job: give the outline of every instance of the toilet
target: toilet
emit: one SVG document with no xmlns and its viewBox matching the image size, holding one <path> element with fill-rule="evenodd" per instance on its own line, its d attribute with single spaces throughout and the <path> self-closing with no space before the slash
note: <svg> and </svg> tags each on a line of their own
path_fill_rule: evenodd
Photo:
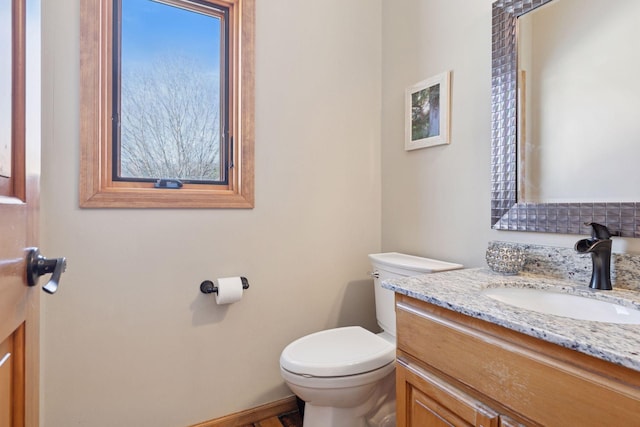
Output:
<svg viewBox="0 0 640 427">
<path fill-rule="evenodd" d="M 395 366 L 396 334 L 394 293 L 381 287 L 382 280 L 425 274 L 463 268 L 458 264 L 392 252 L 368 255 L 373 269 L 377 321 L 383 332 L 375 334 L 357 326 L 343 327 L 316 332 L 293 341 L 282 351 L 280 359 L 281 374 L 288 386 L 305 404 L 303 427 L 395 427 Z"/>
</svg>

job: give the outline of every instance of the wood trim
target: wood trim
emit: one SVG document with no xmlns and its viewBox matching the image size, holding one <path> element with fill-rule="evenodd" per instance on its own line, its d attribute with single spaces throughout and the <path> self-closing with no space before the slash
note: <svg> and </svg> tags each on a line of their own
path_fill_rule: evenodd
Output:
<svg viewBox="0 0 640 427">
<path fill-rule="evenodd" d="M 408 426 L 411 418 L 410 415 L 409 397 L 411 392 L 411 387 L 408 378 L 408 372 L 405 368 L 400 370 L 396 360 L 396 425 L 401 427 L 404 426 Z"/>
<path fill-rule="evenodd" d="M 25 378 L 25 381 L 18 380 L 13 383 L 13 388 L 12 392 L 14 396 L 12 400 L 14 402 L 13 411 L 13 423 L 14 427 L 25 426 L 25 416 L 26 410 L 25 406 L 26 386 L 25 349 L 26 342 L 25 333 L 25 326 L 23 323 L 16 331 L 13 337 L 14 343 L 13 347 L 14 353 L 13 370 L 14 368 L 13 378 Z"/>
<path fill-rule="evenodd" d="M 229 185 L 220 187 L 210 186 L 186 186 L 179 190 L 153 188 L 152 183 L 141 189 L 139 183 L 126 186 L 111 180 L 111 145 L 112 135 L 111 122 L 112 80 L 111 71 L 112 57 L 112 0 L 81 1 L 80 20 L 80 164 L 79 205 L 86 208 L 254 208 L 254 200 L 255 64 L 255 0 L 210 0 L 214 3 L 221 2 L 230 8 L 231 43 L 230 66 L 230 108 L 232 116 L 230 134 L 234 140 L 234 167 L 229 175 Z"/>
<path fill-rule="evenodd" d="M 0 195 L 11 197 L 16 197 L 23 201 L 26 201 L 25 166 L 26 103 L 25 99 L 26 93 L 26 0 L 17 0 L 12 3 L 12 54 L 11 75 L 12 85 L 11 108 L 12 119 L 11 134 L 11 153 L 12 169 L 11 178 L 0 177 Z"/>
<path fill-rule="evenodd" d="M 13 191 L 11 195 L 18 198 L 23 201 L 26 201 L 25 162 L 26 107 L 26 0 L 13 1 L 13 33 L 14 37 L 13 44 L 13 86 L 12 109 L 13 118 L 12 120 L 13 164 L 12 183 Z"/>
<path fill-rule="evenodd" d="M 190 427 L 237 427 L 249 425 L 274 416 L 297 410 L 297 403 L 295 395 L 286 398 L 250 409 L 242 411 L 212 420 L 203 422 Z"/>
<path fill-rule="evenodd" d="M 40 422 L 39 404 L 40 400 L 40 299 L 42 292 L 40 287 L 34 287 L 29 290 L 27 313 L 24 337 L 26 350 L 24 354 L 24 369 L 26 370 L 25 381 L 25 397 L 27 405 L 25 412 L 25 426 L 38 426 Z"/>
<path fill-rule="evenodd" d="M 241 46 L 234 52 L 238 52 L 241 57 L 237 58 L 239 68 L 238 73 L 241 77 L 239 90 L 241 103 L 238 116 L 239 124 L 239 133 L 236 137 L 240 139 L 240 146 L 238 162 L 240 169 L 237 177 L 239 194 L 253 207 L 254 203 L 254 182 L 255 140 L 255 30 L 256 26 L 255 17 L 255 0 L 244 0 L 240 5 L 240 40 Z"/>
</svg>

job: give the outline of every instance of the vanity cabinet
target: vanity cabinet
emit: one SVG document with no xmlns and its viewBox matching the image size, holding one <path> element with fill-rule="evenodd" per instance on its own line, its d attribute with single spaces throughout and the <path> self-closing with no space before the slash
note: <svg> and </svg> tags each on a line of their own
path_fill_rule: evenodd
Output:
<svg viewBox="0 0 640 427">
<path fill-rule="evenodd" d="M 396 300 L 398 352 L 397 363 L 397 427 L 466 426 L 487 427 L 550 426 L 629 426 L 640 425 L 640 372 L 617 365 L 516 332 L 492 323 L 477 319 L 397 293 Z"/>
</svg>

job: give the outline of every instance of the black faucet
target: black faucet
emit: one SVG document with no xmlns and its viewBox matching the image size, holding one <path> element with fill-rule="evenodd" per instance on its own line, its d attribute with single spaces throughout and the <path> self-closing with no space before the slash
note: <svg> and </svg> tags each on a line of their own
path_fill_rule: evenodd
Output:
<svg viewBox="0 0 640 427">
<path fill-rule="evenodd" d="M 579 253 L 590 253 L 592 258 L 592 275 L 589 287 L 594 289 L 605 290 L 612 290 L 610 275 L 610 268 L 612 244 L 611 233 L 606 226 L 592 222 L 584 224 L 592 227 L 592 231 L 591 238 L 578 240 L 575 245 L 575 250 Z"/>
</svg>

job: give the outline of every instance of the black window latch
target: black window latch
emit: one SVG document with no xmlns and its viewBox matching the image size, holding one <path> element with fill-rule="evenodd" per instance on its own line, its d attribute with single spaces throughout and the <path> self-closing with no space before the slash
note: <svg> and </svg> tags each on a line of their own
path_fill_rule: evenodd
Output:
<svg viewBox="0 0 640 427">
<path fill-rule="evenodd" d="M 159 179 L 155 182 L 154 187 L 156 188 L 175 189 L 179 189 L 183 187 L 183 183 L 180 180 L 176 179 Z"/>
</svg>

